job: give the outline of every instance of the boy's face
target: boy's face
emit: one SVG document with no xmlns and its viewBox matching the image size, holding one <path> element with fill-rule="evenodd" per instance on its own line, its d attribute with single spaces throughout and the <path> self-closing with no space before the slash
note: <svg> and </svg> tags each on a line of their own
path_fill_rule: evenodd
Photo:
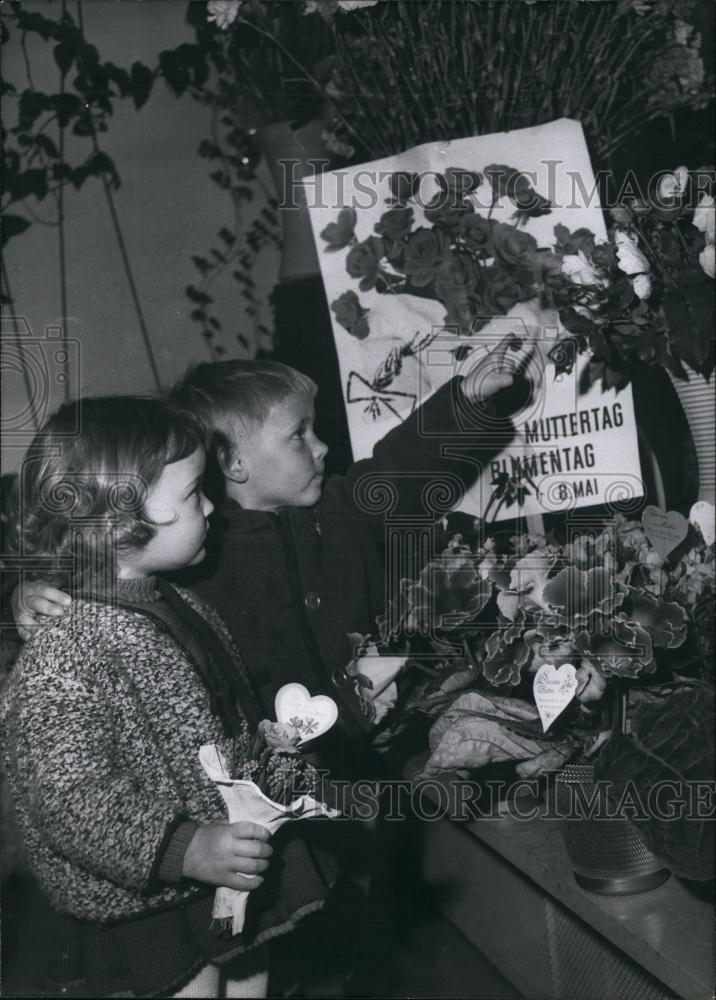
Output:
<svg viewBox="0 0 716 1000">
<path fill-rule="evenodd" d="M 284 506 L 311 507 L 320 500 L 324 475 L 323 468 L 327 447 L 314 433 L 314 401 L 308 394 L 297 392 L 274 404 L 262 425 L 254 424 L 242 427 L 238 432 L 234 443 L 236 460 L 240 467 L 237 474 L 232 468 L 228 476 L 240 485 L 239 503 L 247 509 L 274 511 Z"/>
</svg>

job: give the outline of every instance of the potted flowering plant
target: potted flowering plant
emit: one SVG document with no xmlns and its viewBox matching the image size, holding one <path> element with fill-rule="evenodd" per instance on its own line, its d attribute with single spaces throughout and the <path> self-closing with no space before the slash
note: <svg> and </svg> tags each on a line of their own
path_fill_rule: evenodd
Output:
<svg viewBox="0 0 716 1000">
<path fill-rule="evenodd" d="M 618 517 L 594 534 L 580 533 L 561 543 L 538 536 L 515 538 L 502 547 L 492 538 L 470 544 L 464 534 L 451 537 L 443 553 L 425 566 L 417 580 L 406 580 L 379 626 L 384 654 L 403 653 L 407 662 L 397 681 L 396 708 L 386 716 L 379 742 L 392 747 L 420 719 L 429 722 L 429 754 L 420 774 L 431 777 L 445 770 L 467 775 L 494 763 L 513 761 L 518 777 L 529 778 L 561 770 L 572 761 L 589 759 L 598 775 L 619 784 L 632 780 L 645 789 L 658 780 L 677 777 L 683 782 L 712 777 L 713 653 L 714 548 L 692 524 L 683 542 L 665 558 L 651 545 L 640 523 Z M 686 824 L 682 830 L 655 822 L 646 824 L 651 847 L 672 870 L 689 878 L 710 878 L 714 873 L 704 826 Z M 534 673 L 546 663 L 558 668 L 569 663 L 576 669 L 576 693 L 570 704 L 545 731 L 532 695 Z M 689 739 L 684 744 L 684 718 L 689 717 Z"/>
</svg>

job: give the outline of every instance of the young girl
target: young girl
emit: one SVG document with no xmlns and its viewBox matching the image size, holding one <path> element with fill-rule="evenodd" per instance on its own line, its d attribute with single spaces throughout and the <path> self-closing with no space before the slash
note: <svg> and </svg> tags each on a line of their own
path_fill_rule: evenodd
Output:
<svg viewBox="0 0 716 1000">
<path fill-rule="evenodd" d="M 299 918 L 322 905 L 334 874 L 326 857 L 316 862 L 299 836 L 289 833 L 273 860 L 266 830 L 250 822 L 228 824 L 221 796 L 200 767 L 198 752 L 203 743 L 230 741 L 246 725 L 258 722 L 245 671 L 218 614 L 155 575 L 201 562 L 211 505 L 201 491 L 205 456 L 199 430 L 157 400 L 118 397 L 86 400 L 62 408 L 36 437 L 25 461 L 19 491 L 16 549 L 20 558 L 75 596 L 70 614 L 42 629 L 25 647 L 3 691 L 0 705 L 2 753 L 33 873 L 63 920 L 63 938 L 50 965 L 65 994 L 88 995 L 219 997 L 221 965 L 225 996 L 266 996 L 265 942 L 291 928 Z M 252 890 L 244 933 L 233 938 L 211 923 L 215 886 Z"/>
</svg>

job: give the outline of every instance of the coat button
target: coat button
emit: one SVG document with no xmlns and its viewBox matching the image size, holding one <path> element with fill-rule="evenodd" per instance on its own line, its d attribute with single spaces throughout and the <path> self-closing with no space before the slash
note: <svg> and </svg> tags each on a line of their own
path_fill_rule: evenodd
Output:
<svg viewBox="0 0 716 1000">
<path fill-rule="evenodd" d="M 314 592 L 307 592 L 304 598 L 304 605 L 309 610 L 314 611 L 319 609 L 321 602 L 320 596 Z"/>
<path fill-rule="evenodd" d="M 346 686 L 350 679 L 345 670 L 345 668 L 341 668 L 334 670 L 331 676 L 333 685 L 337 688 L 342 688 Z"/>
</svg>

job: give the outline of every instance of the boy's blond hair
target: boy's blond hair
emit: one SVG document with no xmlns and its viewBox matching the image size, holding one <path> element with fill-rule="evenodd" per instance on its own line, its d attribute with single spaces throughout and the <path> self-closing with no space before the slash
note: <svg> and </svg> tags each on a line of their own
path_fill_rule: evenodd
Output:
<svg viewBox="0 0 716 1000">
<path fill-rule="evenodd" d="M 212 447 L 221 459 L 227 459 L 232 452 L 237 421 L 243 429 L 263 424 L 273 406 L 295 393 L 302 393 L 314 397 L 318 387 L 308 376 L 282 363 L 264 359 L 258 360 L 235 360 L 200 363 L 189 369 L 180 383 L 174 387 L 169 398 L 173 406 L 191 415 L 211 437 Z"/>
</svg>

